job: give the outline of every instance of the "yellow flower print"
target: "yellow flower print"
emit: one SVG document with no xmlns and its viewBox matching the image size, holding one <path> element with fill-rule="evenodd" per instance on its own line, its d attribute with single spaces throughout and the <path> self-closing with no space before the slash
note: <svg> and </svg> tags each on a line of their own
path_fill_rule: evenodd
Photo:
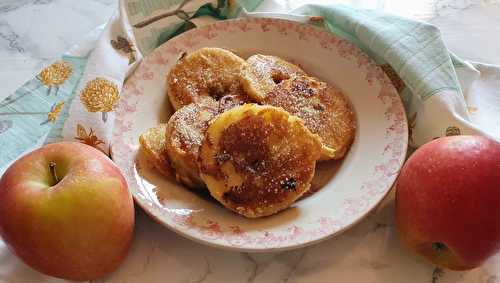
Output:
<svg viewBox="0 0 500 283">
<path fill-rule="evenodd" d="M 54 103 L 51 108 L 49 112 L 47 114 L 47 120 L 46 120 L 39 125 L 43 125 L 49 123 L 54 123 L 57 119 L 64 106 L 65 102 L 63 101 L 58 102 L 60 103 Z M 29 113 L 32 114 L 37 114 L 35 113 Z M 23 113 L 20 113 L 20 114 L 24 114 Z M 24 113 L 25 114 L 27 114 L 28 113 Z"/>
<path fill-rule="evenodd" d="M 107 113 L 113 110 L 115 106 L 119 99 L 119 93 L 118 88 L 115 84 L 108 80 L 103 78 L 98 77 L 88 82 L 83 90 L 81 91 L 80 96 L 81 103 L 83 104 L 88 112 L 102 112 L 102 119 L 105 123 L 107 119 Z"/>
<path fill-rule="evenodd" d="M 72 72 L 72 65 L 64 61 L 58 61 L 45 68 L 37 75 L 37 79 L 45 86 L 49 88 L 47 93 L 49 96 L 54 86 L 56 96 L 60 86 L 65 83 L 66 80 L 71 76 Z"/>
<path fill-rule="evenodd" d="M 61 101 L 53 106 L 51 110 L 48 114 L 48 121 L 53 123 L 54 122 L 55 122 L 60 112 L 61 112 L 64 105 L 65 104 L 64 101 Z"/>
</svg>

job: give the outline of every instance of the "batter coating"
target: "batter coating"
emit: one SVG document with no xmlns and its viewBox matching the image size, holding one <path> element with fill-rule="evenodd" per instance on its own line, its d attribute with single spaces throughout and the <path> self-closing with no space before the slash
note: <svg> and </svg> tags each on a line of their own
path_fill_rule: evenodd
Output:
<svg viewBox="0 0 500 283">
<path fill-rule="evenodd" d="M 247 63 L 241 58 L 229 51 L 219 48 L 201 48 L 181 58 L 171 70 L 167 76 L 167 93 L 171 103 L 176 110 L 191 103 L 199 101 L 199 97 L 210 96 L 216 99 L 228 94 L 241 95 L 245 94 L 240 82 L 241 78 L 241 71 Z"/>
<path fill-rule="evenodd" d="M 275 87 L 266 97 L 262 103 L 280 107 L 292 114 L 297 116 L 304 120 L 305 124 L 310 131 L 320 136 L 323 147 L 322 154 L 322 160 L 333 159 L 338 159 L 344 156 L 352 143 L 355 135 L 355 119 L 353 111 L 348 101 L 339 89 L 311 77 L 303 76 L 298 76 L 282 82 Z"/>
<path fill-rule="evenodd" d="M 243 73 L 242 82 L 244 90 L 256 101 L 261 102 L 269 92 L 273 90 L 276 85 L 285 80 L 298 75 L 306 75 L 306 73 L 299 67 L 276 56 L 256 54 L 248 58 L 247 61 L 248 65 L 244 68 Z"/>
<path fill-rule="evenodd" d="M 201 177 L 205 182 L 212 196 L 220 202 L 227 208 L 246 217 L 253 218 L 271 215 L 288 207 L 305 192 L 309 189 L 315 170 L 315 165 L 321 154 L 321 144 L 318 136 L 311 133 L 304 125 L 302 120 L 278 108 L 270 106 L 261 106 L 254 104 L 246 104 L 231 109 L 219 115 L 210 123 L 203 142 L 200 153 L 200 169 Z"/>
<path fill-rule="evenodd" d="M 166 131 L 166 149 L 172 166 L 175 170 L 176 174 L 176 180 L 190 188 L 197 189 L 205 186 L 199 175 L 197 160 L 199 156 L 199 149 L 202 143 L 209 121 L 218 114 L 218 103 L 210 97 L 204 97 L 197 102 L 185 106 L 174 113 L 167 124 Z"/>
<path fill-rule="evenodd" d="M 169 159 L 166 150 L 166 137 L 165 139 L 167 124 L 161 124 L 156 127 L 148 129 L 147 131 L 140 136 L 139 140 L 140 144 L 146 155 L 147 160 L 152 163 L 157 170 L 161 173 L 166 176 L 173 176 L 174 172 L 173 168 L 171 167 Z"/>
</svg>

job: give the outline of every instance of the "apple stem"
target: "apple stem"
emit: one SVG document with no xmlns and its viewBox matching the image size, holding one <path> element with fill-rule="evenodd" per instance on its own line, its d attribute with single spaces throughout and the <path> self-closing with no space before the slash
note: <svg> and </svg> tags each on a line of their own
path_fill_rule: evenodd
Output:
<svg viewBox="0 0 500 283">
<path fill-rule="evenodd" d="M 441 251 L 446 249 L 446 245 L 442 243 L 438 242 L 434 242 L 436 243 L 433 243 L 433 248 L 438 251 Z"/>
<path fill-rule="evenodd" d="M 59 181 L 59 179 L 57 175 L 56 168 L 56 162 L 52 161 L 49 164 L 49 168 L 53 178 L 54 178 L 56 185 Z"/>
</svg>

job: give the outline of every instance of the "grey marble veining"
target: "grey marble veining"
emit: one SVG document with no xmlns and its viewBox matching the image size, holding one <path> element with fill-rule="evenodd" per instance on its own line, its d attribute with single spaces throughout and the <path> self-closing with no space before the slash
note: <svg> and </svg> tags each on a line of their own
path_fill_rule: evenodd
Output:
<svg viewBox="0 0 500 283">
<path fill-rule="evenodd" d="M 17 35 L 6 21 L 0 21 L 0 31 L 1 45 L 0 47 L 5 50 L 9 50 L 14 51 L 20 53 L 24 53 L 24 49 L 19 41 L 19 35 Z"/>
<path fill-rule="evenodd" d="M 47 4 L 53 1 L 54 0 L 4 0 L 0 5 L 0 13 L 10 12 L 11 11 L 27 5 L 40 5 Z"/>
<path fill-rule="evenodd" d="M 6 97 L 25 81 L 34 75 L 43 67 L 56 59 L 73 45 L 78 43 L 84 35 L 105 22 L 117 8 L 117 0 L 91 0 L 85 1 L 63 0 L 2 0 L 0 4 L 0 65 L 0 81 L 2 85 L 0 92 L 0 99 Z"/>
<path fill-rule="evenodd" d="M 443 8 L 429 21 L 441 29 L 443 38 L 450 50 L 462 58 L 473 61 L 478 61 L 493 64 L 500 64 L 500 39 L 500 26 L 497 21 L 500 17 L 500 2 L 497 0 L 462 0 L 457 2 L 462 4 L 446 5 L 438 6 Z"/>
</svg>

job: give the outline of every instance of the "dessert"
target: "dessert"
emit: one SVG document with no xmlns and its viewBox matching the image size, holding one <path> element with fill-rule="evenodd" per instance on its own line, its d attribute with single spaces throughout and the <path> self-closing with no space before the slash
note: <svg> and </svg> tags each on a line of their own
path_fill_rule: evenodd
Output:
<svg viewBox="0 0 500 283">
<path fill-rule="evenodd" d="M 311 132 L 319 135 L 323 146 L 322 155 L 322 160 L 342 158 L 346 153 L 354 139 L 355 131 L 355 123 L 354 114 L 349 103 L 339 89 L 311 77 L 303 76 L 296 76 L 280 83 L 273 90 L 267 94 L 262 103 L 282 108 L 291 114 L 300 117 Z"/>
<path fill-rule="evenodd" d="M 321 144 L 318 136 L 311 133 L 304 125 L 302 120 L 276 107 L 247 104 L 232 109 L 215 118 L 208 128 L 201 148 L 200 159 L 200 165 L 201 177 L 205 182 L 212 196 L 227 208 L 247 217 L 252 218 L 270 215 L 278 212 L 288 207 L 298 198 L 309 189 L 311 181 L 314 175 L 315 165 L 321 154 Z"/>
<path fill-rule="evenodd" d="M 171 103 L 176 110 L 193 102 L 197 102 L 201 96 L 210 96 L 217 99 L 228 94 L 244 95 L 240 80 L 241 69 L 247 64 L 244 60 L 231 52 L 220 48 L 202 48 L 198 50 L 182 57 L 172 69 L 167 76 L 167 93 Z"/>
<path fill-rule="evenodd" d="M 159 172 L 166 176 L 170 176 L 174 174 L 174 171 L 170 164 L 170 162 L 166 150 L 166 132 L 167 124 L 159 124 L 158 126 L 149 129 L 144 133 L 140 136 L 139 140 L 140 144 L 143 149 L 147 159 L 148 159 Z"/>
<path fill-rule="evenodd" d="M 245 90 L 254 100 L 261 102 L 269 92 L 273 90 L 275 86 L 281 82 L 297 75 L 306 75 L 306 73 L 299 67 L 276 56 L 256 54 L 247 59 L 247 64 L 243 70 L 242 75 L 242 83 Z"/>
<path fill-rule="evenodd" d="M 201 146 L 208 123 L 218 112 L 218 103 L 210 97 L 202 97 L 198 102 L 190 104 L 181 108 L 172 115 L 167 124 L 165 137 L 166 141 L 166 150 L 171 164 L 175 171 L 176 180 L 192 189 L 203 188 L 204 184 L 199 175 L 197 161 L 199 154 L 199 147 Z"/>
<path fill-rule="evenodd" d="M 355 133 L 355 118 L 351 106 L 340 90 L 306 74 L 301 68 L 278 57 L 258 54 L 249 57 L 246 61 L 229 51 L 219 48 L 202 48 L 180 58 L 167 75 L 167 94 L 176 112 L 170 118 L 168 122 L 148 131 L 140 137 L 140 142 L 146 153 L 148 159 L 164 175 L 174 174 L 177 181 L 198 192 L 209 191 L 211 196 L 225 207 L 248 218 L 254 218 L 272 215 L 290 206 L 310 189 L 317 161 L 343 158 L 352 144 Z"/>
</svg>

